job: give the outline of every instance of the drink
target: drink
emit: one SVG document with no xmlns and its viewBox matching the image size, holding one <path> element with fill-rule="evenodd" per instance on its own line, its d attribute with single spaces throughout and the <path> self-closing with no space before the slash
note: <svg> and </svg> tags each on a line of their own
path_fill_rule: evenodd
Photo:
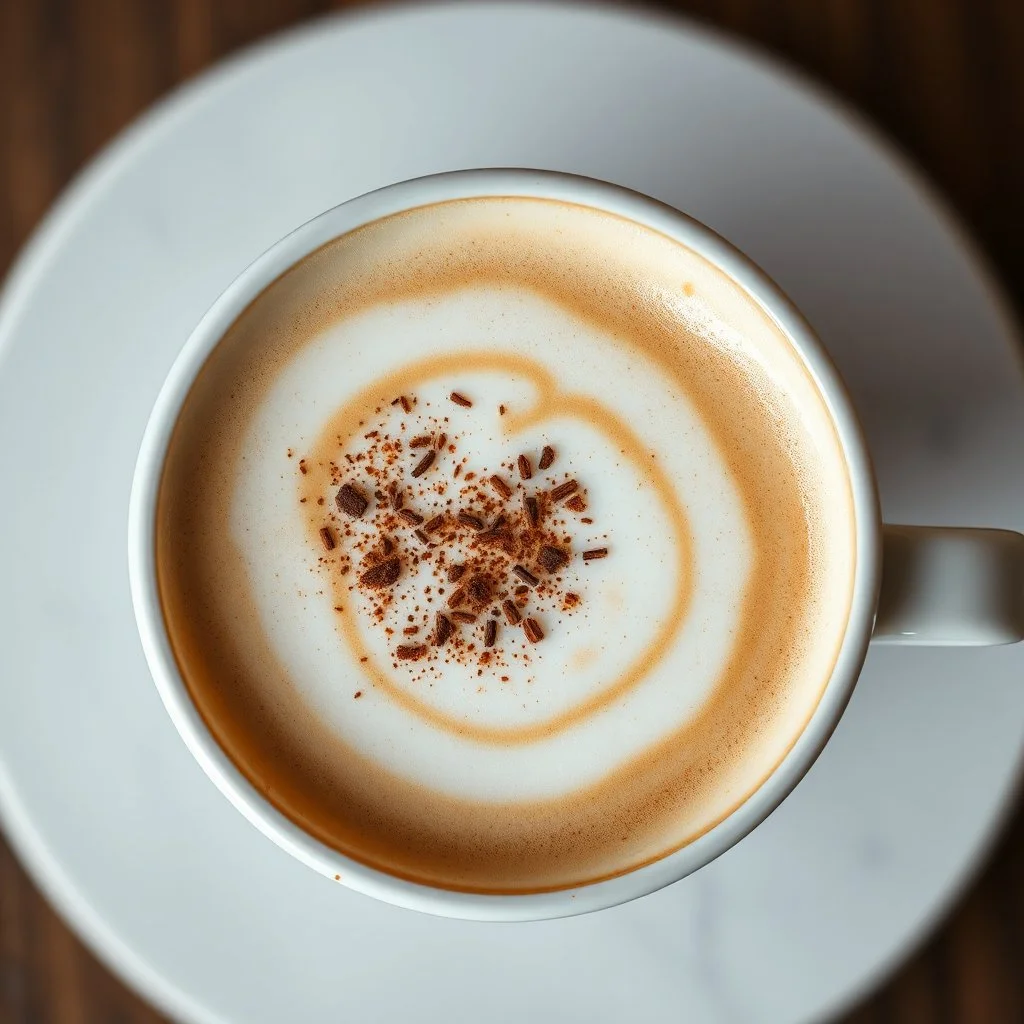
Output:
<svg viewBox="0 0 1024 1024">
<path fill-rule="evenodd" d="M 265 290 L 220 342 L 191 390 L 170 444 L 156 512 L 156 565 L 165 623 L 184 682 L 209 728 L 241 771 L 283 813 L 325 843 L 373 867 L 434 886 L 488 892 L 528 892 L 570 886 L 616 875 L 663 856 L 707 831 L 755 791 L 795 742 L 827 685 L 846 628 L 854 580 L 854 509 L 843 452 L 824 401 L 787 337 L 741 288 L 685 245 L 607 213 L 544 199 L 487 199 L 445 203 L 390 217 L 345 236 L 311 255 Z"/>
</svg>

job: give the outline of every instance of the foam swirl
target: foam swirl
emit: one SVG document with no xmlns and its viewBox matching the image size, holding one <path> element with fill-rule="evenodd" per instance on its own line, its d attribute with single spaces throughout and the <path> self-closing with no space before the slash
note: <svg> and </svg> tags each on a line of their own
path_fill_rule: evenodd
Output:
<svg viewBox="0 0 1024 1024">
<path fill-rule="evenodd" d="M 594 397 L 563 391 L 553 374 L 535 361 L 514 353 L 462 351 L 421 360 L 378 380 L 349 399 L 327 422 L 309 452 L 308 473 L 299 477 L 299 494 L 307 500 L 307 534 L 311 548 L 318 551 L 323 517 L 317 513 L 317 498 L 332 493 L 329 467 L 340 449 L 348 448 L 361 434 L 367 412 L 396 394 L 415 393 L 428 381 L 446 380 L 472 371 L 495 372 L 531 382 L 536 396 L 530 409 L 512 409 L 502 420 L 505 435 L 512 438 L 557 417 L 577 418 L 602 432 L 632 463 L 663 507 L 672 532 L 661 541 L 675 569 L 673 596 L 650 640 L 625 669 L 586 700 L 544 720 L 524 725 L 497 726 L 476 724 L 462 715 L 446 714 L 395 681 L 381 658 L 366 645 L 355 620 L 355 608 L 344 578 L 330 573 L 334 606 L 341 609 L 342 631 L 354 660 L 381 691 L 408 712 L 429 725 L 481 743 L 526 744 L 553 735 L 610 706 L 660 664 L 682 626 L 692 595 L 693 557 L 689 526 L 675 486 L 657 460 L 651 458 L 650 447 L 624 421 Z"/>
</svg>

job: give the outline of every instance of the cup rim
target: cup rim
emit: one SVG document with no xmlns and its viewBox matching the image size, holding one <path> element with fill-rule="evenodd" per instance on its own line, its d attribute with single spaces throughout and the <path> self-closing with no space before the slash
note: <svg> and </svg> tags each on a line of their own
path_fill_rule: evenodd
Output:
<svg viewBox="0 0 1024 1024">
<path fill-rule="evenodd" d="M 244 269 L 216 300 L 187 339 L 162 386 L 145 429 L 132 484 L 128 516 L 129 576 L 132 601 L 145 656 L 161 699 L 184 742 L 214 784 L 253 825 L 300 861 L 357 891 L 405 908 L 462 919 L 521 921 L 572 916 L 613 906 L 661 889 L 709 863 L 758 826 L 797 785 L 826 744 L 847 705 L 864 660 L 873 627 L 881 575 L 881 528 L 876 484 L 862 431 L 846 387 L 812 327 L 780 288 L 753 261 L 705 225 L 678 210 L 622 186 L 566 173 L 518 168 L 489 168 L 446 172 L 392 184 L 329 209 L 286 235 Z M 386 216 L 429 204 L 462 199 L 498 196 L 547 199 L 594 207 L 647 226 L 692 248 L 743 287 L 787 335 L 817 385 L 837 431 L 848 468 L 854 507 L 855 566 L 850 615 L 833 671 L 807 724 L 771 775 L 723 820 L 693 841 L 658 860 L 608 879 L 554 891 L 517 894 L 488 894 L 445 889 L 403 879 L 350 858 L 305 832 L 261 795 L 220 746 L 193 703 L 182 678 L 165 629 L 155 576 L 155 512 L 164 459 L 177 418 L 196 376 L 229 327 L 260 292 L 285 271 L 334 238 Z"/>
</svg>

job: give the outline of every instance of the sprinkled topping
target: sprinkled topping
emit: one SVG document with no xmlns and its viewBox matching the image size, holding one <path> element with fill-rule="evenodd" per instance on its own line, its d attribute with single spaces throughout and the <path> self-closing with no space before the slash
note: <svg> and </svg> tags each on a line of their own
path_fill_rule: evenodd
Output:
<svg viewBox="0 0 1024 1024">
<path fill-rule="evenodd" d="M 512 489 L 503 478 L 495 474 L 488 479 L 492 486 L 504 499 L 508 499 L 512 493 Z"/>
<path fill-rule="evenodd" d="M 430 685 L 444 684 L 450 665 L 474 666 L 477 675 L 508 683 L 516 666 L 523 679 L 535 679 L 532 647 L 551 629 L 571 628 L 570 617 L 588 594 L 566 592 L 570 577 L 562 575 L 580 550 L 584 562 L 607 556 L 607 547 L 582 550 L 573 528 L 591 523 L 584 481 L 544 475 L 539 492 L 527 493 L 529 482 L 551 468 L 557 456 L 552 446 L 501 456 L 486 464 L 452 411 L 411 395 L 394 398 L 391 408 L 368 410 L 355 437 L 339 438 L 335 453 L 318 453 L 308 465 L 295 454 L 300 469 L 329 478 L 337 510 L 320 508 L 309 526 L 319 554 L 316 571 L 329 578 L 335 611 L 363 616 L 395 640 L 389 643 L 395 663 L 420 663 L 407 669 L 414 681 Z M 468 409 L 474 404 L 466 395 L 451 391 L 450 402 Z M 323 492 L 317 504 L 331 503 L 330 492 Z M 352 603 L 344 600 L 345 591 L 361 595 Z M 522 496 L 512 502 L 517 485 Z M 518 640 L 520 625 L 527 642 Z M 300 492 L 299 502 L 313 499 Z"/>
<path fill-rule="evenodd" d="M 404 660 L 419 660 L 427 654 L 428 650 L 427 645 L 399 645 L 396 649 L 396 654 L 399 659 Z"/>
<path fill-rule="evenodd" d="M 504 600 L 501 606 L 507 621 L 511 625 L 517 625 L 521 620 L 521 616 L 515 604 L 510 600 Z"/>
<path fill-rule="evenodd" d="M 490 600 L 492 591 L 489 583 L 483 576 L 473 576 L 470 581 L 467 588 L 470 596 L 472 600 L 480 604 L 485 604 Z"/>
<path fill-rule="evenodd" d="M 543 546 L 538 555 L 538 563 L 549 573 L 553 573 L 564 567 L 570 561 L 570 556 L 563 550 L 550 546 Z"/>
<path fill-rule="evenodd" d="M 426 452 L 413 470 L 411 474 L 413 478 L 417 478 L 423 475 L 430 467 L 433 463 L 436 457 L 435 451 L 431 450 Z"/>
<path fill-rule="evenodd" d="M 401 565 L 399 558 L 393 557 L 379 563 L 360 576 L 360 583 L 366 586 L 380 588 L 393 585 L 400 575 Z"/>
<path fill-rule="evenodd" d="M 443 646 L 451 636 L 454 630 L 451 620 L 441 612 L 436 612 L 435 617 L 433 640 L 434 646 Z"/>
<path fill-rule="evenodd" d="M 519 564 L 515 564 L 512 569 L 513 574 L 530 586 L 535 587 L 539 582 L 538 578 L 523 566 Z"/>
<path fill-rule="evenodd" d="M 462 524 L 468 526 L 477 531 L 482 531 L 485 525 L 484 521 L 478 517 L 466 511 L 460 511 L 457 516 L 457 521 Z"/>
<path fill-rule="evenodd" d="M 540 509 L 538 499 L 533 496 L 524 495 L 524 506 L 530 526 L 535 529 L 540 526 Z"/>
<path fill-rule="evenodd" d="M 345 484 L 338 491 L 335 498 L 338 509 L 352 518 L 360 518 L 368 507 L 368 501 L 359 490 L 349 484 Z"/>
<path fill-rule="evenodd" d="M 576 480 L 570 479 L 554 488 L 551 492 L 551 499 L 556 502 L 560 501 L 577 491 L 579 486 Z"/>
</svg>

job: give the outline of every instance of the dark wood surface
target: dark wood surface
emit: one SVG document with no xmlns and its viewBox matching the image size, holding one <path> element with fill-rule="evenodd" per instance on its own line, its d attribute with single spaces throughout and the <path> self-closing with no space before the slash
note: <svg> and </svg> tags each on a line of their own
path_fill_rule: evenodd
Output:
<svg viewBox="0 0 1024 1024">
<path fill-rule="evenodd" d="M 666 4 L 762 44 L 825 82 L 874 119 L 910 153 L 957 209 L 993 259 L 1019 310 L 1024 296 L 1024 6 L 1023 0 L 682 0 Z M 222 56 L 289 24 L 337 6 L 323 0 L 0 0 L 0 273 L 5 269 L 42 215 L 74 173 L 129 121 L 164 93 Z M 929 942 L 847 1018 L 848 1024 L 1008 1024 L 1024 1021 L 1024 802 L 983 872 Z M 162 1019 L 100 965 L 54 914 L 0 840 L 0 1024 L 152 1024 Z"/>
</svg>

